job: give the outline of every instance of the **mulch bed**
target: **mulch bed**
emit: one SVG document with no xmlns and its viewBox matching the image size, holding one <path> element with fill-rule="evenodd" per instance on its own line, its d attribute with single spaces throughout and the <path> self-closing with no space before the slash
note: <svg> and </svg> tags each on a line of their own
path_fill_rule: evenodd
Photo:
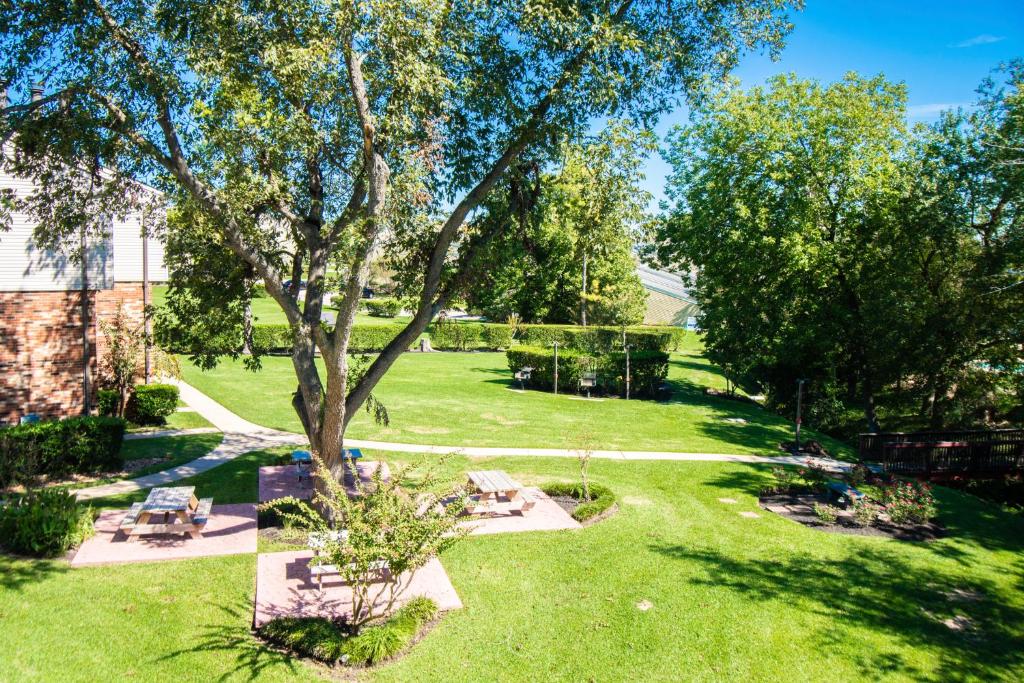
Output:
<svg viewBox="0 0 1024 683">
<path fill-rule="evenodd" d="M 945 528 L 934 522 L 919 524 L 897 525 L 881 518 L 871 526 L 866 527 L 857 525 L 850 511 L 841 511 L 836 523 L 828 524 L 820 520 L 814 512 L 814 503 L 827 504 L 829 500 L 825 494 L 784 494 L 762 495 L 759 499 L 760 507 L 802 524 L 825 532 L 865 536 L 880 536 L 909 541 L 929 541 L 944 537 L 947 533 Z"/>
<path fill-rule="evenodd" d="M 548 496 L 555 502 L 567 513 L 572 516 L 581 501 L 570 496 Z M 616 514 L 619 510 L 618 503 L 613 503 L 607 510 L 586 520 L 580 521 L 580 525 L 584 527 L 590 526 L 606 519 Z"/>
</svg>

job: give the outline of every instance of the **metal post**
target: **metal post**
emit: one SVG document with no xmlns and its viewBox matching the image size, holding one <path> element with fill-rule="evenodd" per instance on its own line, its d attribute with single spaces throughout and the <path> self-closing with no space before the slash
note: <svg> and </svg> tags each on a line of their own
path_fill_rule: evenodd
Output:
<svg viewBox="0 0 1024 683">
<path fill-rule="evenodd" d="M 91 352 L 89 340 L 89 327 L 90 323 L 89 306 L 89 286 L 88 273 L 89 261 L 87 237 L 84 226 L 80 230 L 81 270 L 81 305 L 83 357 L 83 415 L 89 415 L 91 411 L 91 371 L 90 362 Z"/>
<path fill-rule="evenodd" d="M 795 455 L 799 455 L 801 449 L 800 444 L 800 439 L 802 416 L 801 417 L 802 403 L 802 392 L 804 383 L 808 380 L 804 379 L 797 379 L 798 391 L 796 417 L 795 440 Z"/>
<path fill-rule="evenodd" d="M 557 395 L 558 393 L 558 349 L 559 343 L 557 342 L 553 342 L 554 352 L 554 394 Z"/>
<path fill-rule="evenodd" d="M 148 247 L 148 233 L 146 223 L 146 212 L 143 208 L 141 215 L 142 254 L 143 272 L 143 297 L 144 333 L 145 337 L 144 344 L 144 382 L 147 386 L 150 382 L 151 370 L 151 340 L 149 310 L 149 270 Z"/>
<path fill-rule="evenodd" d="M 626 384 L 626 388 L 625 399 L 629 401 L 630 395 L 630 386 L 631 382 L 630 369 L 630 358 L 629 353 L 630 345 L 626 344 L 624 348 L 625 349 L 626 369 L 626 374 L 625 378 Z"/>
</svg>

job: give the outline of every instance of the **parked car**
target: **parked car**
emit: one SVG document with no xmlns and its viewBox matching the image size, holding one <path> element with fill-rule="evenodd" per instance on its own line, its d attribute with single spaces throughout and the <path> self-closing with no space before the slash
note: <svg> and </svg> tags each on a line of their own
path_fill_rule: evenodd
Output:
<svg viewBox="0 0 1024 683">
<path fill-rule="evenodd" d="M 290 278 L 289 280 L 284 281 L 283 285 L 285 289 L 290 289 L 293 282 Z M 303 289 L 307 287 L 307 282 L 304 280 L 299 280 L 299 289 Z"/>
</svg>

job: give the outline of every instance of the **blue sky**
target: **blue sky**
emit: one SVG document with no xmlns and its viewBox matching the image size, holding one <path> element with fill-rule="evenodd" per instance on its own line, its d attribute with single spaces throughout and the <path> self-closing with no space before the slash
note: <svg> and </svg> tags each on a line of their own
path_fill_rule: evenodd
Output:
<svg viewBox="0 0 1024 683">
<path fill-rule="evenodd" d="M 996 65 L 1014 57 L 1024 57 L 1024 0 L 927 1 L 921 0 L 807 0 L 805 9 L 792 15 L 794 28 L 778 61 L 756 54 L 745 57 L 734 74 L 746 86 L 758 84 L 774 74 L 789 72 L 826 82 L 839 79 L 850 70 L 866 75 L 884 74 L 888 79 L 908 85 L 908 119 L 912 122 L 934 120 L 940 110 L 972 103 L 977 85 Z M 648 161 L 646 187 L 658 201 L 663 197 L 664 180 L 669 168 L 657 154 Z M 662 119 L 657 131 L 661 137 L 674 125 L 687 121 L 685 108 Z"/>
</svg>

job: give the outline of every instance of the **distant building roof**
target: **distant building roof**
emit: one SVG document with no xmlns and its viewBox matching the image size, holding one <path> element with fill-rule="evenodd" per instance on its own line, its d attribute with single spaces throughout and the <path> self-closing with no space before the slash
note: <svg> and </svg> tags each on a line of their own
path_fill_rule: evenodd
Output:
<svg viewBox="0 0 1024 683">
<path fill-rule="evenodd" d="M 666 271 L 657 270 L 642 264 L 637 264 L 637 273 L 644 287 L 650 290 L 691 303 L 695 304 L 696 302 L 685 285 L 681 277 Z"/>
</svg>

